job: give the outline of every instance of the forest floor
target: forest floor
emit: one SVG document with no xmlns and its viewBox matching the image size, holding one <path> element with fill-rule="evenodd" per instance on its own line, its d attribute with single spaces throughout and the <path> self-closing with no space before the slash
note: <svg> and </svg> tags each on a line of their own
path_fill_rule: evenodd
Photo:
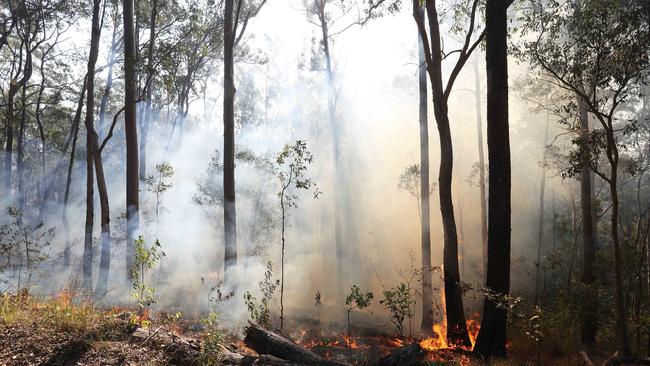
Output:
<svg viewBox="0 0 650 366">
<path fill-rule="evenodd" d="M 211 330 L 200 322 L 183 320 L 163 313 L 148 318 L 148 314 L 142 317 L 118 308 L 98 309 L 88 302 L 75 303 L 69 294 L 63 293 L 56 298 L 40 300 L 26 294 L 20 296 L 0 294 L 0 366 L 29 365 L 176 365 L 195 364 L 216 365 L 227 364 L 222 357 L 206 353 Z M 406 342 L 397 342 L 389 338 L 377 341 L 378 337 L 357 340 L 352 346 L 349 342 L 332 341 L 305 345 L 320 356 L 348 362 L 354 365 L 375 365 L 381 357 L 403 346 Z M 470 352 L 453 349 L 440 349 L 427 354 L 425 365 L 538 365 L 537 355 L 514 351 L 508 360 L 486 363 L 473 357 Z M 219 347 L 227 353 L 256 356 L 255 352 L 245 347 L 241 335 L 220 335 L 218 339 Z M 571 355 L 544 355 L 544 365 L 580 365 L 581 361 L 577 351 Z M 160 341 L 163 334 L 170 335 L 166 340 Z"/>
</svg>

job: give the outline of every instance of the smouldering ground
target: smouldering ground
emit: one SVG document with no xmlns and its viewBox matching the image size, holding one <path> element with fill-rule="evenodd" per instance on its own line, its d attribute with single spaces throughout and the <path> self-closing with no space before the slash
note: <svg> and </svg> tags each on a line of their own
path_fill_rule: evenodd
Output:
<svg viewBox="0 0 650 366">
<path fill-rule="evenodd" d="M 147 319 L 148 334 L 159 332 L 182 335 L 182 339 L 191 340 L 201 350 L 192 362 L 185 360 L 179 361 L 178 355 L 163 345 L 133 335 L 139 326 L 136 314 L 117 309 L 104 310 L 96 308 L 92 303 L 75 299 L 66 291 L 52 299 L 37 299 L 27 294 L 17 295 L 0 294 L 0 366 L 29 365 L 165 365 L 202 364 L 219 365 L 218 357 L 203 350 L 201 341 L 205 339 L 207 330 L 198 325 L 199 321 L 171 318 L 162 312 Z M 379 358 L 413 341 L 422 343 L 422 340 L 404 340 L 382 336 L 369 336 L 348 338 L 344 335 L 319 339 L 304 337 L 298 334 L 296 341 L 324 357 L 347 361 L 355 365 L 374 365 Z M 426 365 L 483 365 L 482 361 L 474 358 L 469 351 L 445 347 L 428 352 Z M 489 363 L 493 365 L 537 365 L 537 356 L 513 352 L 514 357 L 504 361 Z M 222 336 L 220 342 L 234 352 L 254 354 L 251 350 L 245 350 L 240 335 Z M 576 353 L 570 357 L 544 355 L 544 365 L 573 365 L 577 363 Z"/>
</svg>

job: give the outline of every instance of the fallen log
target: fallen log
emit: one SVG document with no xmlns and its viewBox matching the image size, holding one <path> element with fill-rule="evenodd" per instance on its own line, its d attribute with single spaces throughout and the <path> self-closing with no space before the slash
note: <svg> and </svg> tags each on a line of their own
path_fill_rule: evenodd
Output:
<svg viewBox="0 0 650 366">
<path fill-rule="evenodd" d="M 392 352 L 388 355 L 378 360 L 375 366 L 423 366 L 428 364 L 425 362 L 426 354 L 417 342 L 414 342 L 409 345 L 402 347 Z"/>
<path fill-rule="evenodd" d="M 288 338 L 273 332 L 267 330 L 256 324 L 249 322 L 249 326 L 244 327 L 246 335 L 244 342 L 247 346 L 261 355 L 269 355 L 279 359 L 288 361 L 287 366 L 291 364 L 311 366 L 311 365 L 322 366 L 348 366 L 349 364 L 341 362 L 328 360 L 322 358 L 311 351 L 297 344 Z"/>
</svg>

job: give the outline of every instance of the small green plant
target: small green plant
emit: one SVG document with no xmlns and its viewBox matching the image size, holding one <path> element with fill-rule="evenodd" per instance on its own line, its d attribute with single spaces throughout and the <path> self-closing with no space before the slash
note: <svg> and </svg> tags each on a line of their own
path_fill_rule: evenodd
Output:
<svg viewBox="0 0 650 366">
<path fill-rule="evenodd" d="M 350 315 L 353 310 L 357 309 L 361 311 L 368 307 L 371 303 L 373 298 L 374 298 L 374 294 L 370 291 L 363 293 L 357 285 L 352 285 L 350 293 L 346 296 L 345 303 L 347 310 L 347 323 L 348 337 L 352 336 L 351 335 L 351 330 Z"/>
<path fill-rule="evenodd" d="M 202 365 L 213 366 L 220 365 L 222 360 L 222 355 L 221 344 L 223 340 L 223 335 L 218 328 L 217 315 L 215 312 L 210 312 L 208 316 L 200 321 L 205 327 L 205 335 L 202 343 L 201 344 L 200 364 Z"/>
<path fill-rule="evenodd" d="M 404 336 L 404 321 L 408 318 L 410 335 L 412 333 L 411 320 L 415 313 L 415 303 L 416 303 L 412 289 L 403 282 L 393 288 L 383 291 L 384 298 L 379 302 L 391 313 L 391 321 L 395 326 L 399 336 Z"/>
<path fill-rule="evenodd" d="M 269 303 L 272 298 L 275 291 L 280 283 L 280 280 L 273 280 L 273 273 L 272 262 L 268 261 L 264 279 L 259 282 L 259 287 L 262 294 L 262 297 L 259 303 L 257 303 L 257 298 L 253 297 L 248 290 L 244 295 L 244 300 L 251 319 L 261 325 L 267 328 L 271 328 L 270 310 Z"/>
<path fill-rule="evenodd" d="M 143 325 L 149 325 L 141 323 L 149 321 L 144 316 L 148 308 L 157 301 L 155 296 L 156 288 L 149 285 L 146 281 L 147 272 L 155 266 L 165 254 L 159 241 L 158 240 L 148 249 L 145 243 L 144 238 L 140 235 L 135 241 L 135 265 L 132 271 L 132 287 L 135 292 L 132 295 L 138 303 L 138 311 L 139 319 L 132 319 L 132 321 L 138 321 Z"/>
<path fill-rule="evenodd" d="M 174 174 L 174 170 L 171 164 L 167 162 L 164 162 L 156 165 L 156 175 L 151 175 L 144 180 L 147 185 L 148 191 L 155 194 L 156 198 L 156 221 L 158 221 L 159 215 L 159 211 L 162 199 L 162 194 L 173 186 L 168 180 L 172 178 Z"/>
</svg>

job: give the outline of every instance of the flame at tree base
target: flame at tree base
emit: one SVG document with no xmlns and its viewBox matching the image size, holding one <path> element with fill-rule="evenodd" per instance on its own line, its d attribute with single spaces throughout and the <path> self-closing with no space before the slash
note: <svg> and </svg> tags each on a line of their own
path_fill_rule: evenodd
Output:
<svg viewBox="0 0 650 366">
<path fill-rule="evenodd" d="M 447 341 L 445 328 L 439 324 L 435 324 L 433 327 L 434 336 L 423 339 L 419 342 L 420 347 L 425 351 L 430 352 L 443 349 L 458 348 L 467 349 L 466 347 L 450 345 Z M 467 320 L 466 325 L 471 343 L 471 347 L 467 350 L 472 350 L 474 347 L 478 333 L 480 329 L 480 323 L 477 318 L 479 314 L 475 314 L 474 319 Z"/>
</svg>

